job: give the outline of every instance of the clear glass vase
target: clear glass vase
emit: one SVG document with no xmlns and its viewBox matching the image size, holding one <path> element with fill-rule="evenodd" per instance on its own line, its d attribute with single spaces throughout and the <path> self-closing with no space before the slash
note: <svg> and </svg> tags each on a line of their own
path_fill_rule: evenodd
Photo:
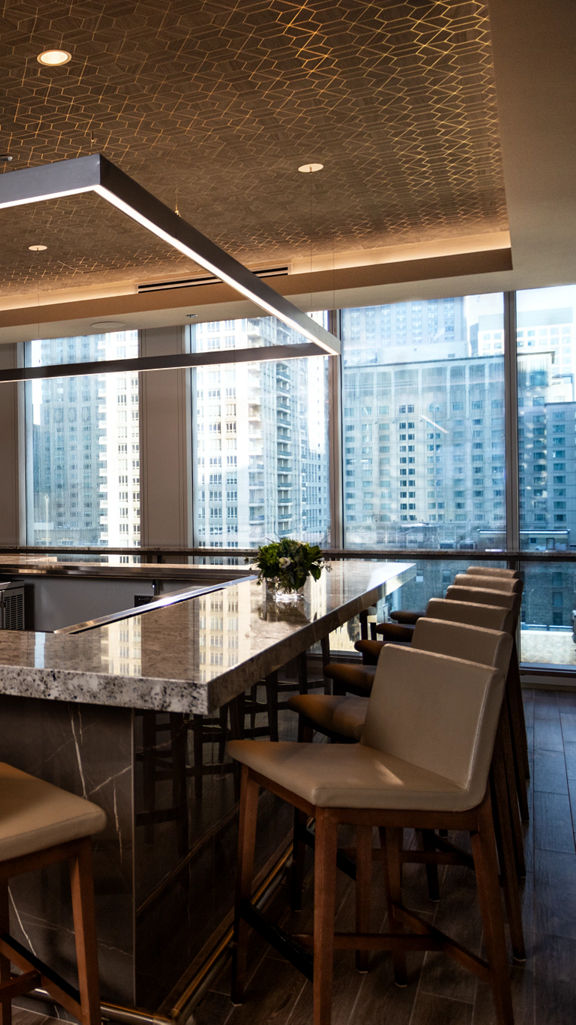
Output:
<svg viewBox="0 0 576 1025">
<path fill-rule="evenodd" d="M 266 600 L 279 604 L 295 604 L 302 600 L 304 596 L 304 586 L 298 589 L 288 589 L 273 580 L 266 580 Z"/>
</svg>

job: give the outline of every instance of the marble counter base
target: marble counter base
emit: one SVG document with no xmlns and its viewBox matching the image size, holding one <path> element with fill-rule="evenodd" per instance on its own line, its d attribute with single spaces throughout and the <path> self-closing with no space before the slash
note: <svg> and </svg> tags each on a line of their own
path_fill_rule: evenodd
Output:
<svg viewBox="0 0 576 1025">
<path fill-rule="evenodd" d="M 229 765 L 195 777 L 194 731 L 199 721 L 180 715 L 52 702 L 0 696 L 0 759 L 99 803 L 108 816 L 107 829 L 94 840 L 94 859 L 101 995 L 104 1002 L 162 1014 L 168 994 L 232 907 L 235 876 L 237 813 L 234 778 Z M 75 983 L 75 961 L 67 868 L 57 865 L 44 872 L 18 877 L 11 886 L 13 935 L 64 976 Z M 287 835 L 292 817 L 288 808 L 267 797 L 259 859 L 262 864 Z M 217 743 L 201 744 L 202 769 L 218 758 Z M 291 717 L 288 729 L 293 737 L 296 717 Z"/>
</svg>

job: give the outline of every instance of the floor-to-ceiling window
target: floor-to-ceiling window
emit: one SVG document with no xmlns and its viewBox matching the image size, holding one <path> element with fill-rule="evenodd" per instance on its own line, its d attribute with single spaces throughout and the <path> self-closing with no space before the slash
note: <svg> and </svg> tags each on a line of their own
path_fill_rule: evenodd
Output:
<svg viewBox="0 0 576 1025">
<path fill-rule="evenodd" d="M 520 548 L 526 552 L 557 553 L 576 549 L 576 286 L 565 286 L 517 292 L 518 413 Z M 574 610 L 576 606 L 576 565 L 565 561 L 526 562 L 522 566 L 526 583 L 523 604 L 522 658 L 533 663 L 576 663 L 573 628 Z"/>
<path fill-rule="evenodd" d="M 342 311 L 342 418 L 344 543 L 347 548 L 368 549 L 445 550 L 447 561 L 420 563 L 415 583 L 403 592 L 402 599 L 422 604 L 430 594 L 440 594 L 460 564 L 450 562 L 450 551 L 505 548 L 506 514 L 505 487 L 505 391 L 503 350 L 495 342 L 503 333 L 503 298 L 502 294 L 401 303 Z"/>
<path fill-rule="evenodd" d="M 194 370 L 193 397 L 194 532 L 196 545 L 229 548 L 251 547 L 288 535 L 323 544 L 330 545 L 330 522 L 327 395 L 327 359 L 320 357 L 267 361 L 214 364 Z M 200 324 L 191 329 L 193 351 L 227 348 L 245 348 L 287 343 L 285 326 L 270 318 Z"/>
<path fill-rule="evenodd" d="M 395 605 L 422 607 L 430 595 L 439 594 L 468 561 L 482 561 L 482 552 L 504 552 L 512 546 L 531 556 L 520 561 L 526 584 L 523 606 L 522 659 L 532 663 L 576 664 L 573 618 L 576 607 L 575 564 L 562 556 L 576 547 L 576 285 L 517 293 L 514 359 L 506 360 L 505 298 L 502 294 L 407 302 L 341 311 L 341 422 L 342 516 L 334 502 L 336 491 L 330 457 L 338 448 L 328 411 L 336 406 L 329 357 L 293 358 L 295 339 L 289 330 L 271 317 L 198 324 L 190 330 L 191 350 L 206 354 L 206 365 L 193 370 L 192 444 L 194 545 L 216 549 L 252 548 L 268 540 L 289 535 L 358 552 L 402 550 L 417 565 L 414 580 L 392 599 Z M 139 389 L 135 374 L 96 374 L 27 383 L 27 540 L 29 544 L 130 546 L 139 543 Z M 136 332 L 27 343 L 26 363 L 35 365 L 89 361 L 137 355 Z M 218 350 L 255 350 L 233 362 L 218 362 Z M 261 359 L 262 348 L 284 345 L 286 358 Z M 429 551 L 444 555 L 440 560 L 425 557 Z M 517 376 L 518 403 L 511 402 Z M 518 518 L 510 495 L 518 497 Z"/>
<path fill-rule="evenodd" d="M 45 379 L 26 383 L 26 541 L 30 545 L 99 546 L 134 546 L 140 541 L 140 475 L 138 375 L 134 373 L 111 373 Z M 25 364 L 31 366 L 92 362 L 138 355 L 138 332 L 134 332 L 32 341 L 25 346 Z"/>
</svg>

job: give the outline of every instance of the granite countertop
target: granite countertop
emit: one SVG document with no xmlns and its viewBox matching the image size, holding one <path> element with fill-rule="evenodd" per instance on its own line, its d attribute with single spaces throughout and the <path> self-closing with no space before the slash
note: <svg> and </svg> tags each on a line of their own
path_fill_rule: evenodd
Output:
<svg viewBox="0 0 576 1025">
<path fill-rule="evenodd" d="M 413 576 L 414 564 L 357 560 L 334 561 L 318 581 L 308 581 L 303 600 L 296 606 L 279 607 L 266 602 L 264 589 L 249 578 L 161 609 L 146 611 L 145 605 L 139 615 L 78 634 L 0 631 L 0 693 L 52 700 L 192 713 L 212 713 L 266 674 L 278 668 Z"/>
<path fill-rule="evenodd" d="M 171 563 L 142 562 L 140 556 L 123 556 L 123 561 L 119 561 L 119 557 L 105 554 L 94 555 L 83 559 L 75 556 L 32 554 L 19 554 L 11 555 L 3 553 L 0 557 L 0 579 L 4 576 L 12 578 L 31 577 L 76 577 L 102 579 L 131 579 L 135 580 L 164 579 L 188 581 L 200 584 L 246 577 L 251 570 L 237 566 L 213 565 L 199 565 L 189 561 L 185 555 L 183 562 Z"/>
</svg>

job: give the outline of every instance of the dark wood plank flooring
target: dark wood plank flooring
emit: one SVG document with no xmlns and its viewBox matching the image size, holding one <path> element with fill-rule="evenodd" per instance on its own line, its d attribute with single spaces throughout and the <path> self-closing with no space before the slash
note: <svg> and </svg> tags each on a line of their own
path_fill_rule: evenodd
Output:
<svg viewBox="0 0 576 1025">
<path fill-rule="evenodd" d="M 572 1025 L 576 1020 L 576 692 L 525 691 L 525 706 L 532 769 L 531 796 L 531 821 L 526 836 L 527 877 L 524 888 L 524 923 L 528 954 L 526 966 L 512 968 L 513 994 L 516 1025 Z M 490 990 L 441 954 L 411 955 L 409 985 L 405 990 L 394 987 L 389 955 L 373 954 L 369 973 L 361 976 L 354 971 L 352 953 L 336 954 L 332 1025 L 496 1025 Z M 253 973 L 247 1001 L 240 1007 L 232 1006 L 229 996 L 229 965 L 223 965 L 194 1009 L 193 1025 L 307 1025 L 312 1021 L 311 986 L 298 972 L 255 937 L 252 955 Z M 414 865 L 405 872 L 405 899 L 459 939 L 479 949 L 480 929 L 475 903 L 473 873 L 465 868 L 445 869 L 440 903 L 429 902 L 421 869 Z M 352 924 L 352 885 L 342 877 L 337 927 L 344 929 Z M 373 913 L 375 927 L 384 923 L 383 897 L 376 874 Z M 285 925 L 307 929 L 309 910 L 297 916 L 284 914 Z M 39 1017 L 16 1011 L 14 1025 L 38 1025 Z M 276 901 L 280 908 L 285 903 L 282 891 Z"/>
</svg>

